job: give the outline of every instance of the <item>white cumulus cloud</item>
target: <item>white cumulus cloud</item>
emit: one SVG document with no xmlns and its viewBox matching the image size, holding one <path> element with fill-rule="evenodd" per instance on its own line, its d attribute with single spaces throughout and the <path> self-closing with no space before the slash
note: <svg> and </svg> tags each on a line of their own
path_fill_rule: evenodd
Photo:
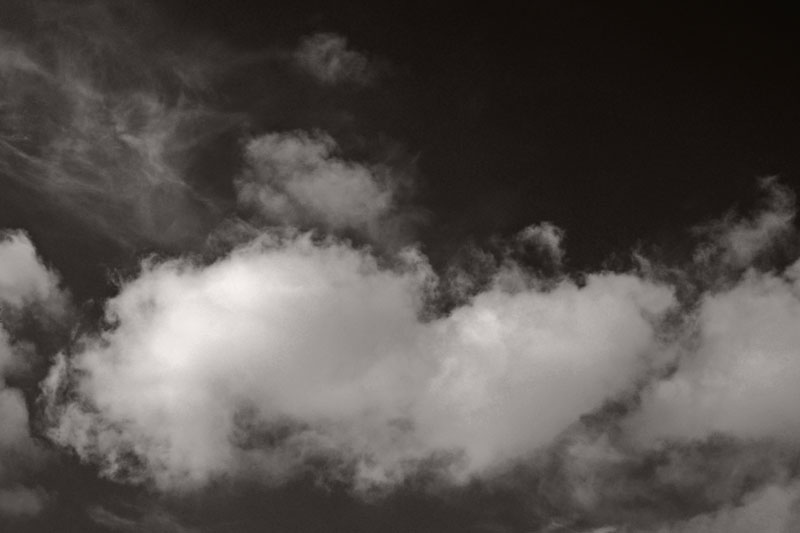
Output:
<svg viewBox="0 0 800 533">
<path fill-rule="evenodd" d="M 328 231 L 354 230 L 369 236 L 378 236 L 393 208 L 398 184 L 387 168 L 344 160 L 337 155 L 337 143 L 325 133 L 298 132 L 266 134 L 248 141 L 245 151 L 247 168 L 237 181 L 238 198 L 242 205 L 252 207 L 269 222 L 297 227 L 321 227 Z"/>
<path fill-rule="evenodd" d="M 667 379 L 655 383 L 645 394 L 642 406 L 631 422 L 634 432 L 644 440 L 705 438 L 716 432 L 749 438 L 800 439 L 800 416 L 794 406 L 800 402 L 800 392 L 796 385 L 800 377 L 800 280 L 800 262 L 781 273 L 762 273 L 751 271 L 735 286 L 705 295 L 699 304 L 693 324 L 695 337 L 688 352 L 680 361 L 677 371 Z"/>
<path fill-rule="evenodd" d="M 505 461 L 522 457 L 547 444 L 582 414 L 596 409 L 606 399 L 626 390 L 649 366 L 644 356 L 655 345 L 654 324 L 673 303 L 672 291 L 628 274 L 597 274 L 580 286 L 566 279 L 553 289 L 508 291 L 496 285 L 445 317 L 420 319 L 425 296 L 436 281 L 423 257 L 409 251 L 395 268 L 381 266 L 370 254 L 333 241 L 321 243 L 302 237 L 260 240 L 206 267 L 178 261 L 149 265 L 106 306 L 110 328 L 97 338 L 87 337 L 71 360 L 64 359 L 48 379 L 54 440 L 74 448 L 82 458 L 99 463 L 107 476 L 123 479 L 155 478 L 162 486 L 192 486 L 217 475 L 259 471 L 266 480 L 279 481 L 317 456 L 354 466 L 353 480 L 364 485 L 391 483 L 402 478 L 415 462 L 442 453 L 458 459 L 449 469 L 455 475 L 477 474 Z M 58 401 L 58 390 L 68 387 L 76 401 Z"/>
</svg>

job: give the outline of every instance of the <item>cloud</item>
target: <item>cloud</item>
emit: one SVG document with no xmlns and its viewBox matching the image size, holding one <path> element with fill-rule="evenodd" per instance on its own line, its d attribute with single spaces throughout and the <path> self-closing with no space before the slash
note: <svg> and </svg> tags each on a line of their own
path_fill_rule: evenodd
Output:
<svg viewBox="0 0 800 533">
<path fill-rule="evenodd" d="M 172 517 L 159 510 L 152 511 L 146 510 L 137 519 L 119 516 L 113 512 L 101 506 L 90 507 L 87 512 L 92 521 L 106 530 L 118 532 L 123 531 L 135 532 L 148 531 L 156 531 L 166 533 L 193 533 L 201 530 L 182 525 Z"/>
<path fill-rule="evenodd" d="M 347 38 L 333 33 L 318 33 L 304 38 L 294 54 L 295 61 L 298 67 L 322 83 L 330 85 L 349 83 L 357 85 L 367 85 L 374 81 L 376 74 L 374 67 L 363 54 L 348 48 Z"/>
<path fill-rule="evenodd" d="M 736 268 L 747 268 L 760 256 L 794 236 L 795 196 L 791 189 L 783 185 L 774 177 L 759 180 L 759 186 L 764 195 L 760 209 L 749 218 L 741 218 L 732 213 L 722 218 L 695 228 L 696 233 L 707 238 L 708 242 L 696 250 L 695 261 L 701 263 L 708 263 Z"/>
<path fill-rule="evenodd" d="M 798 236 L 792 224 L 795 216 L 794 195 L 772 179 L 761 183 L 767 195 L 763 208 L 750 218 L 737 219 L 732 214 L 708 226 L 714 228 L 710 243 L 699 249 L 720 252 L 713 255 L 694 256 L 704 270 L 713 264 L 737 267 L 738 273 L 720 269 L 686 312 L 683 329 L 677 341 L 679 357 L 674 372 L 664 379 L 657 380 L 643 393 L 641 408 L 625 423 L 635 438 L 648 443 L 664 440 L 704 439 L 719 433 L 747 439 L 774 439 L 796 443 L 800 438 L 800 418 L 792 407 L 800 400 L 795 383 L 800 376 L 800 336 L 796 326 L 800 316 L 800 260 L 785 267 L 772 267 L 770 263 L 757 263 L 761 253 L 792 245 Z M 715 257 L 714 263 L 708 263 L 709 257 Z"/>
<path fill-rule="evenodd" d="M 655 347 L 654 323 L 674 302 L 671 290 L 625 274 L 598 274 L 589 276 L 581 288 L 567 279 L 551 289 L 531 289 L 510 293 L 495 287 L 475 297 L 471 303 L 455 310 L 445 319 L 434 323 L 441 345 L 441 369 L 434 379 L 435 400 L 426 412 L 444 411 L 442 417 L 451 421 L 447 433 L 436 438 L 467 449 L 474 464 L 483 469 L 499 458 L 515 459 L 547 444 L 582 414 L 593 411 L 607 399 L 627 390 L 634 379 L 649 367 L 644 355 Z"/>
<path fill-rule="evenodd" d="M 15 377 L 26 365 L 24 358 L 27 352 L 15 342 L 10 333 L 16 326 L 15 317 L 31 308 L 50 316 L 63 317 L 69 297 L 59 289 L 59 278 L 44 266 L 38 257 L 32 244 L 25 234 L 18 232 L 10 232 L 0 242 L 0 321 L 0 410 L 0 513 L 0 517 L 36 515 L 44 506 L 46 494 L 41 490 L 24 486 L 30 471 L 37 469 L 45 453 L 32 438 L 29 429 L 29 414 L 22 390 L 8 385 L 9 378 Z"/>
<path fill-rule="evenodd" d="M 560 457 L 567 509 L 577 507 L 583 515 L 602 523 L 616 522 L 620 531 L 696 532 L 749 531 L 793 531 L 798 525 L 796 513 L 797 490 L 791 480 L 800 440 L 800 420 L 793 406 L 800 402 L 796 389 L 800 368 L 796 355 L 800 350 L 797 322 L 800 317 L 800 261 L 784 263 L 786 254 L 795 254 L 798 235 L 793 227 L 794 205 L 792 193 L 773 181 L 764 181 L 767 199 L 753 216 L 740 218 L 732 214 L 708 225 L 715 231 L 701 234 L 706 240 L 691 264 L 685 265 L 673 282 L 694 287 L 685 292 L 673 318 L 661 324 L 662 347 L 647 354 L 651 362 L 661 357 L 667 366 L 657 366 L 634 402 L 624 403 L 619 415 L 579 432 Z M 675 508 L 670 500 L 686 500 Z"/>
<path fill-rule="evenodd" d="M 551 259 L 556 265 L 560 265 L 563 259 L 564 253 L 562 246 L 562 242 L 564 238 L 564 231 L 557 226 L 549 222 L 544 222 L 539 224 L 535 224 L 528 226 L 519 232 L 516 236 L 516 240 L 519 245 L 532 247 L 543 253 Z"/>
<path fill-rule="evenodd" d="M 22 199 L 62 210 L 61 215 L 80 222 L 84 227 L 125 245 L 152 244 L 174 245 L 194 238 L 217 208 L 214 202 L 196 192 L 184 173 L 192 159 L 188 150 L 201 145 L 231 126 L 236 120 L 205 105 L 197 86 L 202 84 L 185 73 L 192 70 L 195 78 L 208 74 L 201 59 L 180 53 L 178 48 L 155 51 L 141 35 L 158 36 L 158 27 L 140 3 L 119 3 L 114 10 L 96 2 L 77 2 L 68 6 L 54 2 L 35 2 L 16 15 L 30 22 L 31 32 L 4 34 L 0 59 L 0 82 L 3 92 L 0 108 L 0 174 L 14 183 Z M 136 17 L 124 16 L 135 11 Z"/>
<path fill-rule="evenodd" d="M 670 280 L 679 300 L 656 330 L 661 342 L 646 353 L 651 373 L 631 386 L 632 395 L 622 397 L 584 418 L 550 448 L 529 489 L 551 506 L 549 513 L 576 530 L 604 526 L 619 531 L 748 531 L 771 527 L 777 532 L 797 529 L 777 518 L 773 524 L 749 504 L 764 495 L 786 487 L 785 478 L 794 476 L 800 433 L 800 419 L 793 408 L 800 401 L 795 387 L 800 371 L 796 355 L 800 349 L 796 327 L 800 313 L 800 261 L 786 261 L 796 254 L 797 234 L 793 227 L 793 195 L 776 182 L 762 182 L 767 198 L 753 216 L 729 215 L 713 224 L 715 232 L 701 234 L 700 249 L 714 253 L 694 255 L 686 264 L 670 267 L 653 259 L 642 276 Z M 748 241 L 751 229 L 765 238 L 754 247 L 734 246 Z"/>
<path fill-rule="evenodd" d="M 269 133 L 253 139 L 246 144 L 245 153 L 247 168 L 236 182 L 239 201 L 241 205 L 253 208 L 269 223 L 303 228 L 320 227 L 329 232 L 351 230 L 379 239 L 391 222 L 402 181 L 387 167 L 380 165 L 370 166 L 340 158 L 337 154 L 337 144 L 329 135 L 319 132 L 312 134 L 299 131 L 287 133 Z"/>
<path fill-rule="evenodd" d="M 749 217 L 730 213 L 693 230 L 700 242 L 691 260 L 675 268 L 650 260 L 647 271 L 564 273 L 564 231 L 552 222 L 534 223 L 490 250 L 470 249 L 462 262 L 440 277 L 419 249 L 394 246 L 408 219 L 409 177 L 389 162 L 356 160 L 350 150 L 363 132 L 350 131 L 362 118 L 334 107 L 378 79 L 380 65 L 335 33 L 306 36 L 295 51 L 272 49 L 236 59 L 242 65 L 295 70 L 254 86 L 269 102 L 232 103 L 215 95 L 213 62 L 158 32 L 139 4 L 35 3 L 24 17 L 31 31 L 0 34 L 0 175 L 11 192 L 60 221 L 63 213 L 130 249 L 177 248 L 217 227 L 218 249 L 207 243 L 204 262 L 191 257 L 145 261 L 138 274 L 120 283 L 117 296 L 105 302 L 106 320 L 64 343 L 43 383 L 31 368 L 52 362 L 38 347 L 48 339 L 30 338 L 31 321 L 71 325 L 70 298 L 24 232 L 4 233 L 0 246 L 0 516 L 34 517 L 58 499 L 39 474 L 55 453 L 73 454 L 116 482 L 150 483 L 165 491 L 212 486 L 219 480 L 256 480 L 272 486 L 301 478 L 348 483 L 358 491 L 412 486 L 420 472 L 478 492 L 513 483 L 526 467 L 539 477 L 517 489 L 550 530 L 696 532 L 797 530 L 797 485 L 792 480 L 800 446 L 800 358 L 800 262 L 787 259 L 797 246 L 795 194 L 772 177 L 761 181 L 764 200 Z M 99 527 L 122 530 L 181 530 L 166 501 L 143 513 L 93 500 L 84 512 Z M 249 133 L 234 156 L 198 170 L 196 157 L 221 134 L 246 123 Z M 257 114 L 288 103 L 276 122 Z M 312 129 L 317 114 L 337 137 Z M 313 84 L 308 96 L 279 84 Z M 42 424 L 56 452 L 40 445 Z M 508 529 L 492 516 L 479 527 Z M 196 174 L 220 172 L 206 184 Z M 202 184 L 225 193 L 201 192 Z"/>
<path fill-rule="evenodd" d="M 99 337 L 85 338 L 72 360 L 63 359 L 47 381 L 53 422 L 50 437 L 100 466 L 107 476 L 123 480 L 154 479 L 163 487 L 197 486 L 218 475 L 258 471 L 267 481 L 280 482 L 322 458 L 334 465 L 331 472 L 364 487 L 389 484 L 401 480 L 421 462 L 442 453 L 456 461 L 445 468 L 458 477 L 482 472 L 545 446 L 579 417 L 625 389 L 649 366 L 643 356 L 654 344 L 654 322 L 674 303 L 671 290 L 624 274 L 591 275 L 581 287 L 567 279 L 551 290 L 506 291 L 496 285 L 447 316 L 422 321 L 423 304 L 436 281 L 424 259 L 418 253 L 407 253 L 394 268 L 380 266 L 371 255 L 335 241 L 319 242 L 300 236 L 292 238 L 269 238 L 239 249 L 210 266 L 198 266 L 180 261 L 149 265 L 106 306 L 110 328 Z"/>
<path fill-rule="evenodd" d="M 693 323 L 696 332 L 690 350 L 680 361 L 676 372 L 668 378 L 655 384 L 646 392 L 641 409 L 631 423 L 639 437 L 651 440 L 659 437 L 685 439 L 704 438 L 716 432 L 751 438 L 800 439 L 800 417 L 793 407 L 800 399 L 796 384 L 800 376 L 800 360 L 796 356 L 800 347 L 800 333 L 796 327 L 800 316 L 800 261 L 781 273 L 765 273 L 751 271 L 734 287 L 704 295 L 699 303 Z"/>
<path fill-rule="evenodd" d="M 796 485 L 772 485 L 749 496 L 739 506 L 728 506 L 712 513 L 702 515 L 658 529 L 656 533 L 750 533 L 756 531 L 766 533 L 788 533 L 796 530 L 800 522 L 796 509 L 799 494 Z"/>
<path fill-rule="evenodd" d="M 18 446 L 21 442 L 25 442 L 28 436 L 28 415 L 26 406 L 22 395 L 17 389 L 4 389 L 0 391 L 0 419 L 3 423 L 3 435 L 0 439 L 0 446 L 6 450 Z M 7 345 L 4 349 L 8 350 Z"/>
<path fill-rule="evenodd" d="M 24 233 L 18 232 L 10 232 L 0 236 L 0 295 L 0 307 L 18 311 L 35 303 L 45 304 L 51 312 L 57 312 L 66 305 L 65 295 L 59 288 L 59 279 L 55 274 L 43 266 L 32 243 Z"/>
<path fill-rule="evenodd" d="M 46 499 L 46 495 L 40 490 L 31 489 L 17 486 L 5 489 L 0 489 L 0 516 L 20 517 L 33 516 L 37 515 L 43 510 Z"/>
</svg>

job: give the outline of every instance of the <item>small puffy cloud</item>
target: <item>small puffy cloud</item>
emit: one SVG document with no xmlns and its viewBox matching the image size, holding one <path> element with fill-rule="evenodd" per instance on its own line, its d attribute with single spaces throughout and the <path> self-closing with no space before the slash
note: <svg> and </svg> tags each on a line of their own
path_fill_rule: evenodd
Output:
<svg viewBox="0 0 800 533">
<path fill-rule="evenodd" d="M 560 264 L 563 259 L 564 253 L 562 246 L 562 242 L 564 238 L 564 230 L 549 222 L 543 222 L 528 226 L 519 232 L 516 236 L 517 243 L 522 246 L 532 247 L 548 256 L 556 265 Z"/>
<path fill-rule="evenodd" d="M 237 181 L 238 198 L 241 204 L 253 208 L 268 221 L 275 224 L 304 227 L 320 226 L 330 231 L 355 230 L 368 235 L 377 235 L 381 230 L 381 226 L 393 208 L 397 184 L 388 170 L 380 166 L 371 167 L 339 158 L 336 154 L 337 145 L 331 137 L 323 133 L 309 134 L 301 132 L 267 134 L 248 141 L 245 151 L 247 169 Z"/>
<path fill-rule="evenodd" d="M 371 255 L 336 242 L 316 243 L 305 237 L 253 243 L 206 267 L 179 262 L 149 265 L 108 304 L 109 330 L 97 338 L 86 338 L 71 360 L 62 359 L 45 386 L 50 396 L 51 438 L 76 450 L 85 460 L 98 463 L 106 475 L 125 480 L 153 478 L 164 487 L 194 486 L 223 473 L 261 472 L 263 479 L 278 482 L 318 457 L 354 467 L 351 476 L 362 486 L 393 483 L 421 460 L 444 453 L 460 460 L 450 468 L 453 474 L 469 475 L 524 456 L 549 443 L 582 414 L 594 410 L 608 398 L 627 390 L 631 382 L 649 368 L 644 356 L 655 344 L 655 322 L 673 303 L 672 291 L 628 275 L 606 274 L 590 276 L 582 287 L 566 280 L 553 289 L 508 292 L 495 285 L 449 315 L 426 321 L 420 318 L 426 296 L 435 279 L 419 254 L 407 254 L 395 268 L 381 267 Z"/>
<path fill-rule="evenodd" d="M 18 310 L 35 303 L 44 304 L 52 311 L 56 311 L 65 304 L 65 294 L 58 288 L 59 281 L 58 277 L 44 266 L 37 256 L 35 248 L 27 236 L 20 232 L 11 232 L 4 235 L 0 234 L 0 308 L 5 307 Z"/>
<path fill-rule="evenodd" d="M 330 85 L 344 83 L 351 83 L 359 85 L 365 85 L 371 83 L 375 77 L 375 73 L 368 59 L 361 53 L 348 48 L 347 38 L 333 33 L 319 33 L 304 38 L 293 55 L 297 66 L 322 83 Z"/>
</svg>

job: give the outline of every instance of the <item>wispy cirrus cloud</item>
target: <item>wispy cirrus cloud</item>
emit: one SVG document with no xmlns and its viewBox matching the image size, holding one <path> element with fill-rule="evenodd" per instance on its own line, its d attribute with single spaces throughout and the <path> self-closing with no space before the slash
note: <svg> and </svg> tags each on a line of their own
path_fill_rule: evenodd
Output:
<svg viewBox="0 0 800 533">
<path fill-rule="evenodd" d="M 62 210 L 63 216 L 81 221 L 89 229 L 127 246 L 145 242 L 173 245 L 191 239 L 202 230 L 203 217 L 213 216 L 217 207 L 212 200 L 197 192 L 184 172 L 190 160 L 189 151 L 231 127 L 237 119 L 207 106 L 199 95 L 197 75 L 205 75 L 202 59 L 182 54 L 178 45 L 168 54 L 141 46 L 140 37 L 151 31 L 157 37 L 157 25 L 121 23 L 126 10 L 134 11 L 146 20 L 148 13 L 136 4 L 120 4 L 123 15 L 98 3 L 80 2 L 73 6 L 39 1 L 20 9 L 36 30 L 23 35 L 12 33 L 3 34 L 3 52 L 0 56 L 0 80 L 3 90 L 0 100 L 0 172 L 30 196 Z M 194 78 L 187 77 L 186 71 L 195 72 Z"/>
</svg>

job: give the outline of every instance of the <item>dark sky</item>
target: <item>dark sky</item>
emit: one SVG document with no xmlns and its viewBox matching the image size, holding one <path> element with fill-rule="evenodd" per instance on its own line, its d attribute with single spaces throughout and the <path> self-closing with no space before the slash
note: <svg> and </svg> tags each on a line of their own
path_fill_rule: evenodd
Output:
<svg viewBox="0 0 800 533">
<path fill-rule="evenodd" d="M 570 255 L 578 267 L 601 261 L 610 249 L 627 248 L 638 239 L 657 239 L 751 197 L 754 178 L 777 174 L 786 182 L 798 181 L 798 133 L 800 74 L 796 17 L 787 7 L 770 3 L 734 7 L 726 3 L 664 2 L 540 2 L 458 5 L 449 2 L 359 3 L 293 2 L 286 5 L 253 1 L 234 4 L 165 2 L 166 10 L 181 26 L 208 32 L 245 50 L 257 50 L 277 42 L 292 44 L 300 34 L 331 30 L 348 36 L 354 47 L 387 58 L 393 74 L 381 93 L 353 103 L 357 121 L 374 135 L 386 134 L 404 143 L 417 156 L 423 185 L 420 201 L 435 214 L 436 223 L 422 237 L 434 247 L 472 236 L 516 231 L 534 220 L 551 220 L 568 230 Z"/>
<path fill-rule="evenodd" d="M 335 134 L 341 147 L 354 153 L 400 150 L 415 174 L 413 203 L 429 215 L 418 236 L 434 264 L 444 264 L 467 241 L 514 233 L 532 222 L 548 220 L 565 229 L 568 241 L 567 265 L 577 269 L 591 268 L 641 242 L 669 248 L 681 242 L 686 228 L 753 200 L 757 178 L 777 175 L 790 186 L 800 180 L 797 154 L 800 72 L 793 52 L 797 49 L 796 16 L 781 3 L 738 6 L 705 3 L 539 2 L 470 6 L 439 2 L 370 3 L 284 2 L 188 2 L 170 0 L 152 3 L 156 15 L 126 14 L 133 24 L 155 27 L 151 55 L 160 47 L 200 53 L 218 73 L 209 92 L 215 105 L 246 117 L 248 132 L 319 128 Z M 382 69 L 382 80 L 363 92 L 313 87 L 255 58 L 272 49 L 294 47 L 302 36 L 330 31 L 346 37 L 353 48 L 371 56 Z M 239 165 L 236 131 L 226 130 L 192 154 L 191 178 L 227 201 L 221 213 L 230 211 L 230 168 Z M 28 218 L 52 216 L 45 207 L 35 214 L 12 200 L 3 210 L 4 226 L 37 225 Z M 44 230 L 41 238 L 56 241 L 76 239 L 73 231 L 56 239 Z M 89 254 L 98 253 L 93 244 L 78 238 Z"/>
<path fill-rule="evenodd" d="M 537 1 L 512 3 L 124 0 L 111 2 L 0 0 L 0 532 L 289 532 L 786 533 L 800 530 L 800 420 L 796 414 L 800 345 L 800 241 L 795 214 L 800 182 L 800 19 L 783 3 Z"/>
</svg>

